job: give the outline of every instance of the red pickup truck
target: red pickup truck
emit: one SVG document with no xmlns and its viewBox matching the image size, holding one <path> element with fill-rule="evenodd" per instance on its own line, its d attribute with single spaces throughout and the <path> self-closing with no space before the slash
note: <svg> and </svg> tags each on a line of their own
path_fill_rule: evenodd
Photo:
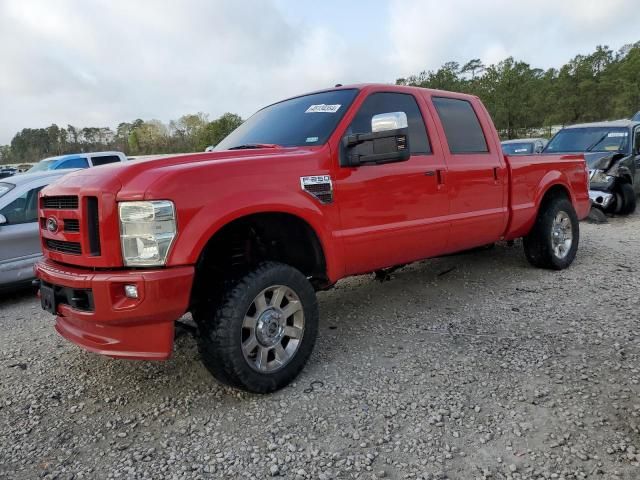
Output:
<svg viewBox="0 0 640 480">
<path fill-rule="evenodd" d="M 410 87 L 368 84 L 338 87 L 288 99 L 258 111 L 210 152 L 113 165 L 71 174 L 41 192 L 39 211 L 44 259 L 36 266 L 42 307 L 56 316 L 56 329 L 62 336 L 88 350 L 114 357 L 138 359 L 167 359 L 173 350 L 174 322 L 189 311 L 198 326 L 199 347 L 204 364 L 219 381 L 252 392 L 271 392 L 286 385 L 300 372 L 311 353 L 318 331 L 318 307 L 314 292 L 332 287 L 339 279 L 522 236 L 527 260 L 538 268 L 563 269 L 572 263 L 579 243 L 579 221 L 589 212 L 588 175 L 581 155 L 537 155 L 508 157 L 502 154 L 499 137 L 484 106 L 475 96 Z"/>
</svg>

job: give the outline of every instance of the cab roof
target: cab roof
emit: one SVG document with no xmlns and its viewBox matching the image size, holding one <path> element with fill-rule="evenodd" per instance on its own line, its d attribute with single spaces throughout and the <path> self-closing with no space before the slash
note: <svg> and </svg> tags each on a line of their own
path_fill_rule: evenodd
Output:
<svg viewBox="0 0 640 480">
<path fill-rule="evenodd" d="M 586 123 L 577 124 L 564 127 L 565 129 L 584 128 L 604 127 L 619 128 L 630 128 L 640 124 L 640 121 L 636 121 L 628 119 L 619 119 L 621 120 L 605 121 Z"/>
</svg>

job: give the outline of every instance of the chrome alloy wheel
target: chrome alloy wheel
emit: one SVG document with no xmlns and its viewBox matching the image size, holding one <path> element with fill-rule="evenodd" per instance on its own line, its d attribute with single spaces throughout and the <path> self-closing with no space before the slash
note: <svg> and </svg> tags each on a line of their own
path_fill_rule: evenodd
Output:
<svg viewBox="0 0 640 480">
<path fill-rule="evenodd" d="M 559 211 L 553 221 L 551 229 L 551 241 L 554 254 L 557 258 L 562 259 L 567 256 L 571 248 L 573 240 L 573 230 L 571 220 L 568 214 L 563 211 Z"/>
<path fill-rule="evenodd" d="M 301 342 L 304 331 L 305 320 L 303 307 L 296 293 L 289 286 L 275 285 L 265 289 L 256 296 L 244 317 L 241 336 L 243 355 L 248 364 L 255 370 L 261 373 L 271 373 L 280 369 L 292 360 L 296 353 Z"/>
</svg>

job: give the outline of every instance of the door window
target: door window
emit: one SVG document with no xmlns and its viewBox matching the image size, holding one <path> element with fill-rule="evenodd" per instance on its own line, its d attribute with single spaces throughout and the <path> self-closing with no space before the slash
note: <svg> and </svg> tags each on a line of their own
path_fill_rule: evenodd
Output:
<svg viewBox="0 0 640 480">
<path fill-rule="evenodd" d="M 371 121 L 373 116 L 384 113 L 399 112 L 404 112 L 407 117 L 409 133 L 409 144 L 411 153 L 414 154 L 420 153 L 427 154 L 431 153 L 431 148 L 427 135 L 424 121 L 415 98 L 409 94 L 403 94 L 383 92 L 370 94 L 365 100 L 348 128 L 349 133 L 372 133 L 372 127 Z"/>
<path fill-rule="evenodd" d="M 635 136 L 634 145 L 634 151 L 636 154 L 640 154 L 640 127 L 637 127 L 635 131 L 635 133 L 634 138 Z"/>
<path fill-rule="evenodd" d="M 477 153 L 484 153 L 488 152 L 487 143 L 478 118 L 470 102 L 458 99 L 441 97 L 433 97 L 433 103 L 444 128 L 450 152 L 454 154 Z"/>
<path fill-rule="evenodd" d="M 78 157 L 77 158 L 73 158 L 62 161 L 56 168 L 57 169 L 85 168 L 90 167 L 86 159 L 87 158 Z"/>
<path fill-rule="evenodd" d="M 40 186 L 26 192 L 1 209 L 0 212 L 7 220 L 6 224 L 11 225 L 29 223 L 37 221 L 37 207 L 38 193 L 44 186 Z"/>
<path fill-rule="evenodd" d="M 120 157 L 116 155 L 103 155 L 99 156 L 94 156 L 91 158 L 93 166 L 99 166 L 111 163 L 116 163 L 120 161 Z"/>
</svg>

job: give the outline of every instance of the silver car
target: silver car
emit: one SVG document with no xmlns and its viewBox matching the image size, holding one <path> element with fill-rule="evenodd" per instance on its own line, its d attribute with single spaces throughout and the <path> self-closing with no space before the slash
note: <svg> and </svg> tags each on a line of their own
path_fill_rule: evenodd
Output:
<svg viewBox="0 0 640 480">
<path fill-rule="evenodd" d="M 47 185 L 74 170 L 63 170 L 21 174 L 6 178 L 0 179 L 0 289 L 27 284 L 34 278 L 33 271 L 33 264 L 42 256 L 39 234 L 38 211 L 38 192 Z"/>
</svg>

